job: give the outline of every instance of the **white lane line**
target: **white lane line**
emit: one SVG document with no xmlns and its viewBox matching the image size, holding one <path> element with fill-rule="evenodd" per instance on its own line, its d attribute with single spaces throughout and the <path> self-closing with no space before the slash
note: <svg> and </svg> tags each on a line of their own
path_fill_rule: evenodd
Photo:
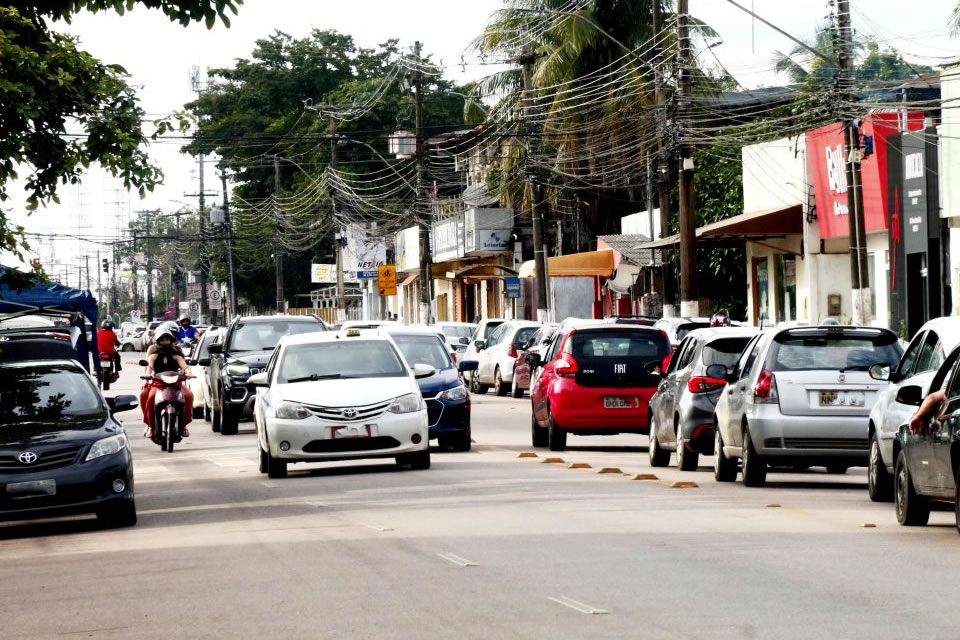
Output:
<svg viewBox="0 0 960 640">
<path fill-rule="evenodd" d="M 572 609 L 580 613 L 591 615 L 603 615 L 608 613 L 608 611 L 603 609 L 599 609 L 565 596 L 558 597 L 560 598 L 547 597 L 547 599 Z"/>
<path fill-rule="evenodd" d="M 260 483 L 260 484 L 265 487 L 270 488 L 277 488 L 280 486 L 276 483 L 275 483 L 267 481 L 264 481 Z"/>
<path fill-rule="evenodd" d="M 472 567 L 479 566 L 478 563 L 473 562 L 455 554 L 451 553 L 438 553 L 437 555 L 441 558 L 461 567 Z"/>
<path fill-rule="evenodd" d="M 309 506 L 312 506 L 316 508 L 326 508 L 327 506 L 326 504 L 316 501 L 306 501 L 305 504 Z"/>
<path fill-rule="evenodd" d="M 388 532 L 395 530 L 391 527 L 383 527 L 378 525 L 368 524 L 364 523 L 363 526 L 380 532 Z"/>
</svg>

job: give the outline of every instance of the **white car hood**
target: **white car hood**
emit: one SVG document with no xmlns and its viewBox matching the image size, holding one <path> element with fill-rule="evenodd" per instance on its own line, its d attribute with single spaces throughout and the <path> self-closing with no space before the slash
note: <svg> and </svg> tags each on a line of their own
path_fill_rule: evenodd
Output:
<svg viewBox="0 0 960 640">
<path fill-rule="evenodd" d="M 280 384 L 275 387 L 282 399 L 315 406 L 332 407 L 352 407 L 369 405 L 389 400 L 408 393 L 419 393 L 419 388 L 414 378 L 407 376 L 402 377 L 342 379 L 310 381 L 288 384 Z"/>
</svg>

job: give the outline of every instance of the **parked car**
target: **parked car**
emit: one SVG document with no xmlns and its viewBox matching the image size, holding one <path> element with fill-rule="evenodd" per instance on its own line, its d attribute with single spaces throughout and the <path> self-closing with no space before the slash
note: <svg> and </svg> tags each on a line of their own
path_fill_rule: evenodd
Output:
<svg viewBox="0 0 960 640">
<path fill-rule="evenodd" d="M 143 341 L 142 347 L 139 351 L 144 351 L 149 345 L 153 343 L 154 332 L 157 327 L 165 321 L 163 320 L 153 320 L 147 324 L 146 328 L 145 337 Z"/>
<path fill-rule="evenodd" d="M 670 340 L 674 350 L 689 332 L 697 329 L 708 328 L 710 324 L 709 318 L 698 318 L 672 317 L 670 318 L 662 318 L 656 321 L 654 327 L 665 332 Z"/>
<path fill-rule="evenodd" d="M 552 450 L 564 450 L 568 433 L 579 435 L 610 435 L 622 433 L 649 434 L 649 402 L 660 379 L 647 370 L 653 364 L 659 365 L 670 350 L 670 344 L 663 332 L 652 328 L 628 325 L 613 325 L 601 322 L 581 323 L 559 328 L 545 353 L 528 355 L 531 365 L 542 364 L 542 370 L 531 390 L 532 424 L 532 446 L 547 446 Z"/>
<path fill-rule="evenodd" d="M 145 329 L 137 332 L 132 335 L 125 337 L 120 340 L 120 345 L 119 350 L 123 352 L 146 351 L 145 336 Z"/>
<path fill-rule="evenodd" d="M 355 320 L 342 323 L 338 330 L 343 331 L 347 329 L 355 329 L 368 330 L 377 329 L 381 327 L 394 326 L 400 326 L 400 323 L 395 321 L 383 320 Z"/>
<path fill-rule="evenodd" d="M 210 358 L 209 373 L 212 428 L 224 435 L 236 435 L 240 419 L 252 416 L 256 390 L 247 378 L 262 371 L 280 339 L 285 336 L 305 333 L 325 331 L 325 325 L 315 316 L 297 316 L 276 315 L 241 317 L 235 318 L 226 330 L 222 340 L 207 347 Z"/>
<path fill-rule="evenodd" d="M 146 324 L 139 322 L 126 321 L 121 323 L 118 336 L 121 340 L 146 330 Z"/>
<path fill-rule="evenodd" d="M 497 396 L 505 396 L 510 389 L 507 385 L 512 385 L 515 363 L 519 352 L 540 327 L 538 322 L 513 320 L 504 322 L 494 329 L 486 340 L 480 340 L 474 345 L 477 351 L 476 358 L 478 366 L 471 379 L 473 392 L 484 394 L 492 386 Z"/>
<path fill-rule="evenodd" d="M 889 501 L 893 499 L 894 487 L 893 480 L 896 460 L 892 449 L 900 426 L 906 422 L 915 411 L 915 407 L 897 402 L 897 394 L 901 388 L 908 385 L 919 386 L 924 395 L 935 389 L 930 383 L 947 356 L 960 342 L 960 317 L 942 317 L 925 323 L 910 342 L 898 363 L 891 363 L 871 369 L 871 377 L 889 383 L 880 393 L 870 415 L 868 429 L 870 440 L 870 454 L 868 468 L 868 494 L 873 501 Z"/>
<path fill-rule="evenodd" d="M 433 326 L 443 334 L 447 342 L 456 353 L 460 360 L 467 350 L 467 344 L 463 343 L 461 339 L 466 338 L 468 342 L 476 331 L 477 325 L 472 323 L 456 322 L 437 322 Z"/>
<path fill-rule="evenodd" d="M 256 386 L 255 420 L 260 454 L 260 471 L 274 478 L 285 477 L 289 463 L 388 457 L 419 470 L 430 468 L 430 458 L 427 410 L 416 379 L 437 375 L 433 367 L 422 363 L 407 363 L 390 337 L 356 329 L 283 337 L 264 371 L 251 376 L 250 383 Z"/>
<path fill-rule="evenodd" d="M 132 457 L 122 424 L 114 418 L 114 414 L 135 408 L 138 400 L 132 395 L 104 399 L 90 376 L 75 360 L 33 360 L 0 363 L 0 471 L 0 483 L 5 489 L 0 495 L 0 519 L 6 520 L 39 518 L 91 512 L 107 525 L 131 526 L 137 522 Z"/>
<path fill-rule="evenodd" d="M 188 378 L 186 384 L 194 396 L 193 405 L 193 418 L 197 419 L 202 418 L 210 422 L 212 416 L 211 412 L 208 370 L 210 366 L 209 346 L 218 342 L 222 330 L 218 328 L 213 328 L 201 335 L 187 362 L 192 378 Z"/>
<path fill-rule="evenodd" d="M 557 329 L 557 323 L 547 323 L 540 326 L 518 352 L 514 367 L 514 373 L 511 385 L 511 395 L 515 398 L 523 397 L 523 392 L 529 389 L 538 369 L 533 369 L 527 361 L 526 355 L 532 353 L 539 354 L 548 346 L 553 335 Z"/>
<path fill-rule="evenodd" d="M 619 316 L 609 316 L 604 318 L 604 322 L 615 324 L 630 324 L 642 326 L 655 326 L 660 319 L 652 316 L 638 315 L 621 315 Z"/>
<path fill-rule="evenodd" d="M 467 347 L 460 360 L 470 360 L 474 361 L 478 360 L 478 350 L 476 346 L 477 342 L 487 340 L 492 332 L 500 325 L 504 323 L 505 319 L 485 319 L 481 320 L 472 336 L 468 339 L 460 338 L 461 343 Z M 465 373 L 465 378 L 470 384 L 473 390 L 474 379 L 473 372 Z"/>
<path fill-rule="evenodd" d="M 79 332 L 67 327 L 57 327 L 51 325 L 28 328 L 12 329 L 0 329 L 0 362 L 14 362 L 28 360 L 49 360 L 53 359 L 76 360 L 78 357 L 76 349 L 76 341 L 79 337 Z"/>
<path fill-rule="evenodd" d="M 717 402 L 727 383 L 724 377 L 716 378 L 708 375 L 707 370 L 711 365 L 719 364 L 732 369 L 750 339 L 757 334 L 757 329 L 707 328 L 690 331 L 679 345 L 650 403 L 651 434 L 648 451 L 651 465 L 657 467 L 668 466 L 672 450 L 676 452 L 678 468 L 685 471 L 696 471 L 700 454 L 712 456 L 715 438 L 714 412 Z"/>
<path fill-rule="evenodd" d="M 742 459 L 743 482 L 747 486 L 761 486 L 765 481 L 768 465 L 826 466 L 828 473 L 844 474 L 850 466 L 867 466 L 869 453 L 868 420 L 870 411 L 885 385 L 872 379 L 868 371 L 873 364 L 899 361 L 902 349 L 896 335 L 886 329 L 834 325 L 765 330 L 751 341 L 732 370 L 722 365 L 711 365 L 707 376 L 727 379 L 728 383 L 716 406 L 715 476 L 721 481 L 736 480 L 738 460 Z"/>
<path fill-rule="evenodd" d="M 471 447 L 471 405 L 469 393 L 460 377 L 460 370 L 475 368 L 476 362 L 458 365 L 451 355 L 444 335 L 436 333 L 436 328 L 404 327 L 385 327 L 382 331 L 393 340 L 408 363 L 418 363 L 430 365 L 436 370 L 436 375 L 418 378 L 418 384 L 427 408 L 429 432 L 429 439 L 437 439 L 440 447 L 451 448 L 456 451 L 469 451 Z"/>
</svg>

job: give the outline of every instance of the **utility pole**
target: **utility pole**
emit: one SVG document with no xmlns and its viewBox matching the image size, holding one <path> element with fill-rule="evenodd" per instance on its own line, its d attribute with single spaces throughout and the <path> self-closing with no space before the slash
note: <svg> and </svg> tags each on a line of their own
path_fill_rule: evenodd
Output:
<svg viewBox="0 0 960 640">
<path fill-rule="evenodd" d="M 666 125 L 666 98 L 664 88 L 664 77 L 662 69 L 662 60 L 661 35 L 663 31 L 662 0 L 654 0 L 652 6 L 652 17 L 654 36 L 654 42 L 651 48 L 651 56 L 654 68 L 656 112 L 656 126 L 660 133 L 657 137 L 657 185 L 662 235 L 666 236 L 669 228 L 670 218 L 670 155 L 672 151 L 672 141 Z M 676 316 L 674 304 L 674 285 L 670 266 L 664 258 L 665 251 L 661 251 L 661 261 L 663 308 L 663 316 Z"/>
<path fill-rule="evenodd" d="M 678 33 L 678 97 L 677 108 L 680 137 L 680 183 L 679 188 L 680 228 L 681 303 L 680 316 L 685 317 L 699 316 L 696 280 L 695 232 L 696 218 L 694 160 L 691 146 L 686 140 L 690 123 L 689 118 L 689 110 L 691 98 L 691 75 L 692 65 L 689 32 L 689 0 L 678 0 L 677 7 Z"/>
<path fill-rule="evenodd" d="M 102 286 L 101 271 L 102 271 L 100 253 L 98 248 L 96 255 L 95 267 L 97 270 L 97 298 L 99 302 L 103 296 L 102 290 Z M 104 304 L 107 308 L 107 312 L 109 313 L 109 302 L 107 299 Z"/>
<path fill-rule="evenodd" d="M 423 125 L 423 75 L 420 67 L 421 55 L 421 44 L 418 40 L 413 47 L 417 66 L 414 85 L 415 89 L 416 166 L 416 185 L 415 208 L 419 207 L 422 201 L 424 176 L 424 159 L 425 151 Z M 421 279 L 420 323 L 425 325 L 430 323 L 432 271 L 432 261 L 430 241 L 431 222 L 432 218 L 428 203 L 425 219 L 421 219 L 420 265 Z"/>
<path fill-rule="evenodd" d="M 282 216 L 282 211 L 280 207 L 279 198 L 281 186 L 280 179 L 281 175 L 280 168 L 279 155 L 274 155 L 273 157 L 275 176 L 275 196 L 277 197 L 276 208 L 277 217 L 275 246 L 274 250 L 276 289 L 276 310 L 278 314 L 283 314 L 285 310 L 284 277 L 283 267 L 282 248 L 281 244 L 283 231 Z"/>
<path fill-rule="evenodd" d="M 154 319 L 153 280 L 153 261 L 152 250 L 150 246 L 151 224 L 150 211 L 145 212 L 146 230 L 146 255 L 147 277 L 147 308 L 148 322 Z"/>
<path fill-rule="evenodd" d="M 230 292 L 230 320 L 236 317 L 237 313 L 236 301 L 237 293 L 235 284 L 233 260 L 233 229 L 230 215 L 229 200 L 226 169 L 221 170 L 221 178 L 223 193 L 223 202 L 224 224 L 226 231 L 226 243 Z"/>
<path fill-rule="evenodd" d="M 198 220 L 199 234 L 199 259 L 201 292 L 200 307 L 200 317 L 197 324 L 203 324 L 209 313 L 207 298 L 207 284 L 208 262 L 206 256 L 206 232 L 205 209 L 205 155 L 201 152 L 199 156 L 199 216 Z M 179 228 L 179 215 L 177 219 Z"/>
<path fill-rule="evenodd" d="M 339 324 L 347 321 L 347 305 L 345 291 L 343 253 L 343 234 L 338 230 L 335 234 L 336 287 L 337 309 L 337 318 Z M 335 121 L 332 117 L 329 122 L 329 127 L 331 139 L 331 155 L 329 165 L 331 172 L 335 172 L 338 165 L 338 152 Z M 331 211 L 331 220 L 336 220 L 336 190 L 331 185 L 329 190 Z"/>
<path fill-rule="evenodd" d="M 91 282 L 89 266 L 89 254 L 84 254 L 84 266 L 86 274 L 86 290 L 90 292 Z"/>
<path fill-rule="evenodd" d="M 531 194 L 531 212 L 533 236 L 535 277 L 538 303 L 537 318 L 539 322 L 548 322 L 550 311 L 547 281 L 547 258 L 544 248 L 543 233 L 542 204 L 538 172 L 533 164 L 533 155 L 539 149 L 534 139 L 534 124 L 531 119 L 536 101 L 532 78 L 532 66 L 537 57 L 530 48 L 526 46 L 519 60 L 522 66 L 524 89 L 523 115 L 526 133 L 526 160 L 525 158 L 527 184 Z"/>
<path fill-rule="evenodd" d="M 846 169 L 851 270 L 851 298 L 853 313 L 853 325 L 863 325 L 868 323 L 871 291 L 869 287 L 868 264 L 862 189 L 859 120 L 849 119 L 844 125 L 846 156 Z M 855 64 L 849 0 L 838 0 L 836 40 L 834 46 L 840 65 L 838 85 L 840 99 L 851 102 L 856 100 L 853 85 Z"/>
</svg>

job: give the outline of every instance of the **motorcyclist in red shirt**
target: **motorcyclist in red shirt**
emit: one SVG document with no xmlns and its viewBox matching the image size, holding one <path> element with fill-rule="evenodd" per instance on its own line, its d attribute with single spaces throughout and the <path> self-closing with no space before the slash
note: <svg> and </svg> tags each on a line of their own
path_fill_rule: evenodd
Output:
<svg viewBox="0 0 960 640">
<path fill-rule="evenodd" d="M 109 353 L 114 363 L 116 373 L 121 371 L 120 357 L 116 347 L 120 346 L 120 342 L 116 334 L 113 329 L 113 324 L 111 320 L 106 320 L 101 323 L 101 328 L 97 335 L 97 342 L 99 353 Z"/>
</svg>

